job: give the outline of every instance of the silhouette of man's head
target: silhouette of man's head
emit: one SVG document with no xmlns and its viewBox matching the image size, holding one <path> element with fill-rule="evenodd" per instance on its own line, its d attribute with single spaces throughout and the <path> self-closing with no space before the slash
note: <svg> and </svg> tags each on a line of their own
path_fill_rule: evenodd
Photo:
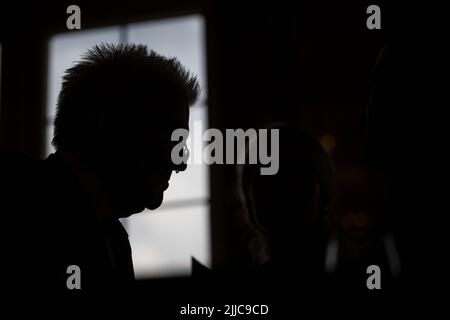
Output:
<svg viewBox="0 0 450 320">
<path fill-rule="evenodd" d="M 69 152 L 85 168 L 94 173 L 100 180 L 119 216 L 127 216 L 141 211 L 146 208 L 155 209 L 160 205 L 172 171 L 184 170 L 185 166 L 175 166 L 171 160 L 171 149 L 175 142 L 171 142 L 172 131 L 177 128 L 188 128 L 189 108 L 197 99 L 199 92 L 198 81 L 174 58 L 166 58 L 148 49 L 143 45 L 98 45 L 89 50 L 77 64 L 66 71 L 58 101 L 53 142 L 57 152 Z"/>
</svg>

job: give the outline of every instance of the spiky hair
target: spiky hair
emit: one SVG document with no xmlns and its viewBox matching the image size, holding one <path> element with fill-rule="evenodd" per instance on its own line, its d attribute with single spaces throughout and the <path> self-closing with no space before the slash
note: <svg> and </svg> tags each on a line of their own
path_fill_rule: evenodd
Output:
<svg viewBox="0 0 450 320">
<path fill-rule="evenodd" d="M 57 149 L 64 146 L 74 148 L 78 145 L 86 142 L 86 134 L 92 133 L 92 118 L 99 112 L 106 112 L 119 109 L 124 112 L 138 105 L 148 114 L 171 114 L 177 110 L 161 110 L 163 104 L 167 107 L 168 102 L 178 106 L 190 106 L 195 103 L 199 95 L 199 85 L 196 77 L 186 70 L 176 58 L 167 58 L 149 49 L 144 45 L 128 44 L 124 45 L 100 44 L 87 51 L 77 63 L 66 71 L 63 77 L 62 88 L 58 97 L 53 144 Z"/>
</svg>

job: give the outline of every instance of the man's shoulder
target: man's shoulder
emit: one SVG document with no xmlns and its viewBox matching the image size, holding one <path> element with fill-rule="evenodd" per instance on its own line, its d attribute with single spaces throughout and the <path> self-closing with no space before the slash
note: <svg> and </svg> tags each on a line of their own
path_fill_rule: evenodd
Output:
<svg viewBox="0 0 450 320">
<path fill-rule="evenodd" d="M 31 182 L 37 179 L 42 170 L 41 169 L 43 165 L 43 161 L 41 160 L 24 155 L 15 153 L 0 153 L 0 184 L 2 188 L 9 189 L 15 186 L 20 186 L 25 187 L 24 183 Z"/>
</svg>

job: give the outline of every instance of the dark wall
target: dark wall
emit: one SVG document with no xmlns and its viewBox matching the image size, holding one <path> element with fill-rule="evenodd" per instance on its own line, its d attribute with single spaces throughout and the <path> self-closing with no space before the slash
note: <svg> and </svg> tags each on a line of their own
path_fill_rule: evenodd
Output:
<svg viewBox="0 0 450 320">
<path fill-rule="evenodd" d="M 196 12 L 204 13 L 207 23 L 207 43 L 210 125 L 217 128 L 261 127 L 272 121 L 288 121 L 299 125 L 319 139 L 326 135 L 333 138 L 335 147 L 331 151 L 338 167 L 359 161 L 363 139 L 361 124 L 361 111 L 367 100 L 370 83 L 370 73 L 379 51 L 392 33 L 404 27 L 411 16 L 401 2 L 395 6 L 377 2 L 382 7 L 382 30 L 367 30 L 366 23 L 368 1 L 339 2 L 335 1 L 191 1 L 76 1 L 82 10 L 82 29 L 87 28 Z M 23 152 L 33 156 L 41 156 L 43 151 L 47 56 L 47 40 L 52 34 L 65 31 L 66 7 L 74 2 L 62 1 L 56 4 L 43 1 L 29 3 L 8 1 L 1 4 L 0 40 L 2 44 L 1 129 L 0 150 Z M 240 262 L 237 239 L 233 227 L 237 202 L 232 191 L 235 184 L 235 168 L 231 166 L 211 166 L 211 186 L 213 245 L 213 260 L 218 267 Z"/>
</svg>

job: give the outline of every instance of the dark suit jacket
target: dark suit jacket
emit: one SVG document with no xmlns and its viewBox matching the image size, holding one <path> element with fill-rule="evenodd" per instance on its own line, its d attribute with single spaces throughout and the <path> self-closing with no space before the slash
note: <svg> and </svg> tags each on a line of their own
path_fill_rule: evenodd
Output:
<svg viewBox="0 0 450 320">
<path fill-rule="evenodd" d="M 119 221 L 100 222 L 91 207 L 88 196 L 84 192 L 75 176 L 61 158 L 54 154 L 43 160 L 37 160 L 17 155 L 0 155 L 0 208 L 2 229 L 1 238 L 1 266 L 3 275 L 7 275 L 5 283 L 9 292 L 15 296 L 34 291 L 55 296 L 80 295 L 96 292 L 113 292 L 117 289 L 122 290 L 133 282 L 134 277 L 128 235 Z M 81 290 L 68 289 L 66 281 L 71 274 L 66 271 L 71 264 L 80 267 Z"/>
</svg>

